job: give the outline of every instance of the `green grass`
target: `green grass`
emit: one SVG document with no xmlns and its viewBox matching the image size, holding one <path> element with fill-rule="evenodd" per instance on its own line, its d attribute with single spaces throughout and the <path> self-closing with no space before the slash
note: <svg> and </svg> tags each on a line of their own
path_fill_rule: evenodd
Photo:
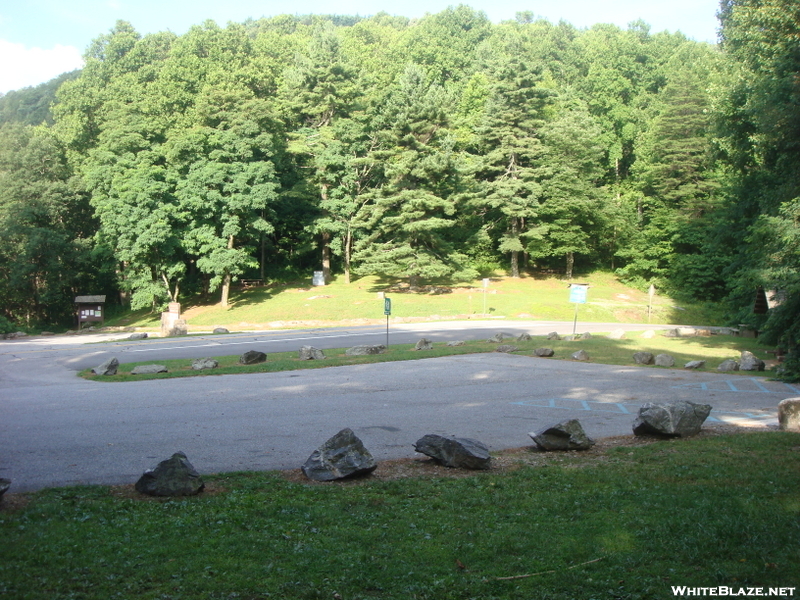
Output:
<svg viewBox="0 0 800 600">
<path fill-rule="evenodd" d="M 383 301 L 377 297 L 379 292 L 385 292 L 393 301 L 392 319 L 397 322 L 431 319 L 460 319 L 490 317 L 513 319 L 559 320 L 572 321 L 576 305 L 570 303 L 567 282 L 554 277 L 536 278 L 528 276 L 520 278 L 494 277 L 486 291 L 484 308 L 484 292 L 481 281 L 460 285 L 437 285 L 412 293 L 402 281 L 365 277 L 346 285 L 340 277 L 323 287 L 311 287 L 310 282 L 276 283 L 262 287 L 233 291 L 230 307 L 224 308 L 212 301 L 202 302 L 198 299 L 182 300 L 182 309 L 191 331 L 223 326 L 233 330 L 267 327 L 295 327 L 310 323 L 331 324 L 343 321 L 357 322 L 383 319 Z M 600 272 L 576 278 L 575 282 L 589 283 L 587 303 L 579 306 L 579 320 L 586 322 L 624 322 L 663 324 L 667 323 L 708 325 L 721 324 L 714 307 L 700 304 L 678 304 L 670 298 L 658 294 L 654 297 L 652 314 L 648 317 L 648 297 L 646 293 L 623 285 L 611 274 Z M 107 325 L 158 328 L 160 315 L 144 311 L 140 311 L 109 320 Z"/>
<path fill-rule="evenodd" d="M 503 341 L 520 349 L 515 354 L 532 356 L 535 348 L 548 347 L 555 351 L 554 359 L 570 360 L 571 354 L 580 349 L 585 349 L 590 355 L 590 362 L 615 365 L 634 365 L 633 354 L 640 351 L 647 351 L 655 354 L 668 353 L 676 359 L 676 369 L 682 369 L 684 364 L 691 360 L 707 360 L 704 370 L 712 371 L 727 358 L 738 358 L 743 350 L 749 350 L 764 361 L 770 358 L 765 348 L 752 339 L 730 336 L 682 338 L 668 338 L 658 334 L 654 338 L 646 339 L 641 337 L 641 332 L 635 332 L 620 340 L 612 340 L 597 334 L 586 340 L 566 341 L 549 341 L 544 337 L 534 337 L 529 341 L 516 342 L 513 338 Z M 177 377 L 273 372 L 394 361 L 415 360 L 445 356 L 493 351 L 499 345 L 485 341 L 470 341 L 463 346 L 449 347 L 443 342 L 434 344 L 433 350 L 415 352 L 413 344 L 390 345 L 385 354 L 365 356 L 345 356 L 346 348 L 325 351 L 326 360 L 300 360 L 296 352 L 270 353 L 266 362 L 254 365 L 244 366 L 238 364 L 239 355 L 214 357 L 220 364 L 216 369 L 197 371 L 191 369 L 192 359 L 169 360 L 157 362 L 168 368 L 168 373 L 149 375 L 131 375 L 130 371 L 136 366 L 153 362 L 124 363 L 120 367 L 116 376 L 95 376 L 88 370 L 81 371 L 81 376 L 101 381 L 115 381 L 119 382 L 148 379 L 163 379 Z M 747 372 L 748 376 L 768 373 Z M 500 323 L 497 331 L 503 330 Z M 662 368 L 644 366 L 640 368 Z"/>
<path fill-rule="evenodd" d="M 800 434 L 772 432 L 695 438 L 613 449 L 600 456 L 568 452 L 538 467 L 526 466 L 459 478 L 366 479 L 336 484 L 304 484 L 271 472 L 205 476 L 210 491 L 187 499 L 153 499 L 107 487 L 77 487 L 46 490 L 32 495 L 24 507 L 0 512 L 0 594 L 11 600 L 208 599 L 307 599 L 384 600 L 651 599 L 672 598 L 671 586 L 800 587 Z"/>
</svg>

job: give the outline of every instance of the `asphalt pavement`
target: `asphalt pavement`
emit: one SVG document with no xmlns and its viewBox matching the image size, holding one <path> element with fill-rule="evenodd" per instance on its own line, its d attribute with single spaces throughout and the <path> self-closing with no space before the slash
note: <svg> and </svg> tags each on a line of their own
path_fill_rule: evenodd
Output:
<svg viewBox="0 0 800 600">
<path fill-rule="evenodd" d="M 146 470 L 177 451 L 184 451 L 200 473 L 298 468 L 317 446 L 344 427 L 351 427 L 378 460 L 417 456 L 412 444 L 427 433 L 480 439 L 493 450 L 533 445 L 528 434 L 568 418 L 579 418 L 590 437 L 631 434 L 631 424 L 640 405 L 647 402 L 684 399 L 714 406 L 708 423 L 731 423 L 755 427 L 774 427 L 777 423 L 777 405 L 783 398 L 800 395 L 800 387 L 744 375 L 612 366 L 493 353 L 278 373 L 219 376 L 106 384 L 77 378 L 76 370 L 101 363 L 111 353 L 124 362 L 159 359 L 167 355 L 200 356 L 234 354 L 242 348 L 271 351 L 308 344 L 322 348 L 345 347 L 359 343 L 382 343 L 382 328 L 366 328 L 244 333 L 235 335 L 174 338 L 136 343 L 99 336 L 70 343 L 51 338 L 0 343 L 0 477 L 12 479 L 12 493 L 63 485 L 132 483 Z M 487 337 L 495 332 L 543 334 L 560 328 L 551 323 L 435 324 L 390 331 L 390 342 L 414 341 L 423 335 L 437 341 Z"/>
</svg>

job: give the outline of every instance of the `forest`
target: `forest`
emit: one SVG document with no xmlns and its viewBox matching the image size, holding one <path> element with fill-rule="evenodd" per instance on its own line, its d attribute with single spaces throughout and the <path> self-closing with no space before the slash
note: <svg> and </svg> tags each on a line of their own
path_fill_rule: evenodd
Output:
<svg viewBox="0 0 800 600">
<path fill-rule="evenodd" d="M 224 25 L 207 20 L 180 36 L 170 32 L 142 35 L 123 20 L 89 45 L 83 70 L 0 97 L 0 329 L 71 322 L 75 295 L 105 293 L 126 307 L 160 309 L 168 302 L 201 295 L 227 305 L 232 285 L 239 279 L 281 280 L 308 276 L 316 269 L 348 281 L 368 274 L 407 279 L 410 283 L 467 281 L 499 271 L 515 278 L 532 270 L 572 274 L 602 269 L 637 287 L 653 286 L 674 296 L 718 303 L 732 323 L 752 323 L 767 341 L 788 348 L 787 373 L 800 374 L 800 5 L 793 0 L 721 0 L 719 44 L 702 43 L 634 21 L 625 29 L 603 23 L 584 30 L 519 12 L 514 20 L 496 23 L 464 4 L 415 20 L 395 16 L 285 15 Z M 756 290 L 766 290 L 772 308 L 753 311 Z"/>
</svg>

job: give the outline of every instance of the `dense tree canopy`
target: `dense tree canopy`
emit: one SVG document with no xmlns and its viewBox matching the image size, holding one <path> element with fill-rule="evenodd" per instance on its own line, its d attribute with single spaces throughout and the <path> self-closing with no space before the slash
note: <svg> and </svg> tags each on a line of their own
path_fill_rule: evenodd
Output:
<svg viewBox="0 0 800 600">
<path fill-rule="evenodd" d="M 85 69 L 41 87 L 1 97 L 0 218 L 3 315 L 16 321 L 63 318 L 76 285 L 107 287 L 82 292 L 119 292 L 133 306 L 159 306 L 184 294 L 220 291 L 223 304 L 236 277 L 285 277 L 322 268 L 328 278 L 339 272 L 423 279 L 468 279 L 499 267 L 518 277 L 526 270 L 612 268 L 626 281 L 696 298 L 729 301 L 732 321 L 764 325 L 774 341 L 795 348 L 798 298 L 797 227 L 800 178 L 800 51 L 797 44 L 800 10 L 792 0 L 722 0 L 720 46 L 700 43 L 635 22 L 625 29 L 602 23 L 585 30 L 520 13 L 515 20 L 496 24 L 464 4 L 414 21 L 381 13 L 372 17 L 280 16 L 221 27 L 208 20 L 180 36 L 167 32 L 143 36 L 123 21 L 87 48 Z M 764 316 L 752 316 L 749 305 L 756 287 L 778 290 L 784 304 Z M 41 111 L 58 88 L 51 111 Z"/>
</svg>

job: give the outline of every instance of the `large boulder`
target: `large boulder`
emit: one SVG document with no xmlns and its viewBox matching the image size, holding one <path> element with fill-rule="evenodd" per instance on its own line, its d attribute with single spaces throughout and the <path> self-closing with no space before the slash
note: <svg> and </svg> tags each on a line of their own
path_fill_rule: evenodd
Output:
<svg viewBox="0 0 800 600">
<path fill-rule="evenodd" d="M 573 353 L 571 356 L 572 359 L 578 361 L 588 361 L 590 357 L 588 353 L 584 350 L 580 350 L 578 351 Z"/>
<path fill-rule="evenodd" d="M 800 432 L 800 397 L 783 399 L 778 406 L 778 413 L 779 429 L 785 431 Z"/>
<path fill-rule="evenodd" d="M 304 474 L 310 479 L 317 481 L 331 481 L 370 473 L 377 467 L 377 463 L 369 451 L 364 447 L 363 443 L 350 428 L 345 428 L 332 437 L 316 450 L 311 455 L 301 468 Z"/>
<path fill-rule="evenodd" d="M 678 401 L 671 403 L 647 403 L 640 407 L 638 415 L 633 423 L 633 434 L 638 435 L 657 435 L 667 437 L 686 437 L 698 434 L 703 424 L 712 409 L 711 405 L 699 404 L 687 401 Z"/>
<path fill-rule="evenodd" d="M 192 361 L 191 368 L 194 370 L 200 370 L 213 369 L 218 367 L 219 365 L 217 360 L 210 358 L 201 358 L 199 359 L 195 359 Z"/>
<path fill-rule="evenodd" d="M 212 333 L 215 334 L 228 334 L 230 333 L 228 329 L 223 327 L 217 327 L 213 329 Z"/>
<path fill-rule="evenodd" d="M 537 433 L 528 433 L 539 448 L 543 450 L 586 450 L 592 447 L 596 442 L 587 436 L 580 422 L 576 419 L 566 420 L 547 428 L 543 429 Z"/>
<path fill-rule="evenodd" d="M 450 341 L 445 344 L 449 347 L 454 347 L 463 346 L 465 345 L 465 341 L 461 340 L 453 340 L 455 341 Z"/>
<path fill-rule="evenodd" d="M 252 350 L 248 351 L 241 355 L 238 362 L 242 365 L 249 365 L 261 363 L 267 361 L 267 354 L 259 351 Z"/>
<path fill-rule="evenodd" d="M 434 434 L 428 434 L 419 439 L 415 444 L 415 450 L 432 458 L 447 467 L 472 469 L 489 469 L 491 460 L 487 446 L 481 442 L 470 438 L 449 438 Z"/>
<path fill-rule="evenodd" d="M 617 329 L 608 334 L 607 338 L 609 339 L 616 340 L 620 340 L 625 338 L 625 331 L 621 329 Z"/>
<path fill-rule="evenodd" d="M 656 366 L 667 367 L 673 367 L 675 364 L 675 358 L 668 354 L 663 353 L 656 356 L 654 360 Z"/>
<path fill-rule="evenodd" d="M 561 339 L 558 333 L 554 331 L 555 332 L 550 332 L 547 336 L 547 340 L 552 341 L 556 341 Z"/>
<path fill-rule="evenodd" d="M 514 337 L 510 335 L 502 333 L 498 333 L 493 336 L 487 340 L 487 342 L 494 343 L 500 343 L 507 337 Z"/>
<path fill-rule="evenodd" d="M 104 362 L 99 366 L 92 369 L 92 373 L 98 375 L 111 376 L 116 374 L 119 364 L 118 360 L 113 357 Z"/>
<path fill-rule="evenodd" d="M 141 365 L 133 368 L 130 373 L 132 375 L 157 374 L 158 373 L 167 373 L 168 371 L 167 367 L 163 365 L 153 364 L 148 365 Z"/>
<path fill-rule="evenodd" d="M 137 333 L 132 333 L 128 338 L 128 339 L 133 341 L 147 339 L 148 337 L 148 333 L 144 332 L 139 332 Z"/>
<path fill-rule="evenodd" d="M 742 351 L 740 359 L 740 371 L 765 371 L 765 363 L 763 360 L 759 359 L 752 353 L 748 351 Z"/>
<path fill-rule="evenodd" d="M 723 372 L 738 371 L 740 367 L 739 362 L 733 359 L 727 359 L 721 363 L 717 368 L 718 371 Z"/>
<path fill-rule="evenodd" d="M 155 469 L 146 471 L 135 484 L 135 489 L 141 493 L 154 496 L 186 496 L 195 495 L 204 489 L 204 482 L 183 452 L 177 452 L 170 458 L 159 463 Z"/>
<path fill-rule="evenodd" d="M 433 350 L 433 342 L 425 338 L 423 338 L 418 341 L 413 349 L 418 351 L 421 350 Z"/>
<path fill-rule="evenodd" d="M 508 353 L 512 353 L 518 351 L 518 347 L 508 344 L 503 344 L 495 347 L 495 352 Z"/>
<path fill-rule="evenodd" d="M 706 360 L 693 360 L 685 363 L 684 368 L 694 370 L 704 367 Z"/>
<path fill-rule="evenodd" d="M 650 365 L 654 363 L 655 358 L 652 353 L 648 352 L 640 351 L 642 352 L 637 352 L 632 356 L 636 364 Z"/>
<path fill-rule="evenodd" d="M 378 345 L 360 345 L 352 347 L 347 350 L 345 354 L 351 356 L 373 355 L 378 354 L 382 354 L 386 352 L 386 346 L 380 344 Z"/>
<path fill-rule="evenodd" d="M 301 360 L 322 360 L 326 358 L 326 357 L 323 351 L 315 347 L 306 345 L 301 347 L 298 352 L 298 358 Z"/>
<path fill-rule="evenodd" d="M 530 341 L 532 338 L 530 334 L 528 333 L 521 333 L 516 339 L 516 341 Z"/>
<path fill-rule="evenodd" d="M 554 350 L 550 348 L 542 347 L 543 348 L 538 348 L 534 350 L 534 354 L 538 357 L 552 357 L 554 354 Z"/>
</svg>

